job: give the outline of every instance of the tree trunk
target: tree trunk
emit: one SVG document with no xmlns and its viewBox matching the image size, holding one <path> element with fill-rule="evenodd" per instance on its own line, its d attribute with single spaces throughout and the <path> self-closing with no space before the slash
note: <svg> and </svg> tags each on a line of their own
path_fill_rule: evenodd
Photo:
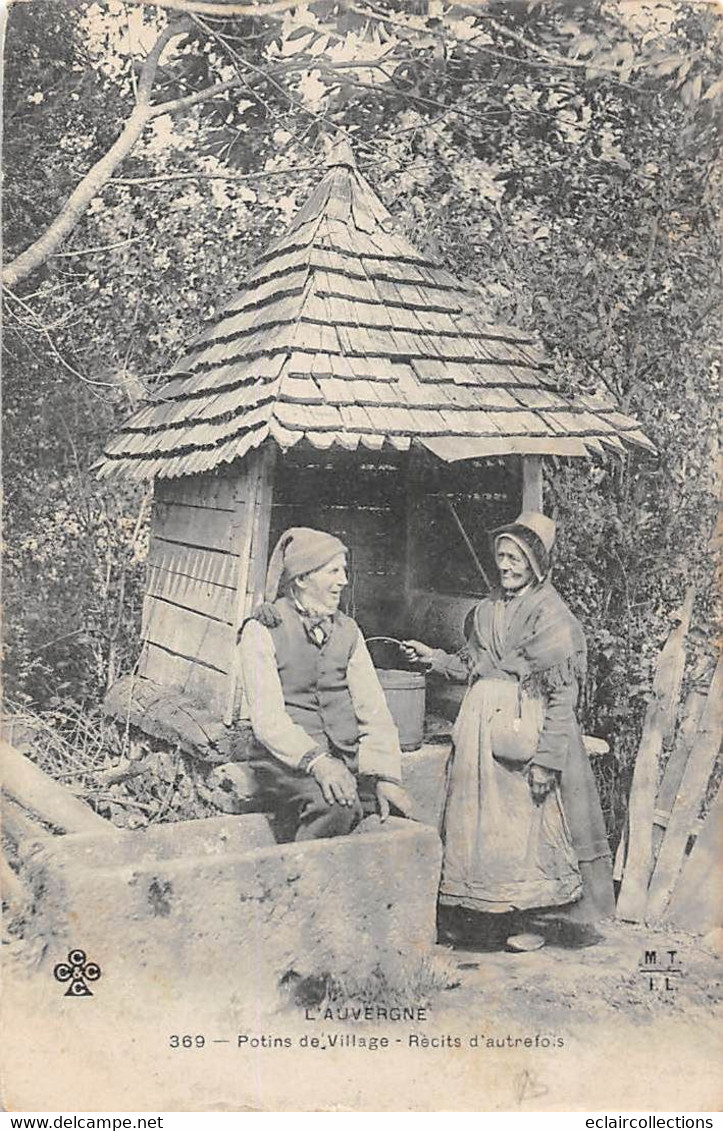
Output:
<svg viewBox="0 0 723 1131">
<path fill-rule="evenodd" d="M 3 790 L 14 800 L 49 823 L 67 833 L 100 833 L 111 834 L 116 831 L 111 825 L 30 761 L 3 741 L 0 745 Z"/>
</svg>

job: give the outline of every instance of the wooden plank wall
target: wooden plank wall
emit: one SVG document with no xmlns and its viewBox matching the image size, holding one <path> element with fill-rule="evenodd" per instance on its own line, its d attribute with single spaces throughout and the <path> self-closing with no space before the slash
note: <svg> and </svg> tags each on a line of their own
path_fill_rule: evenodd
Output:
<svg viewBox="0 0 723 1131">
<path fill-rule="evenodd" d="M 224 472 L 156 482 L 146 594 L 143 617 L 144 649 L 138 673 L 165 685 L 180 689 L 222 713 L 225 708 L 234 648 L 235 598 L 245 514 L 245 476 L 228 468 Z"/>
<path fill-rule="evenodd" d="M 522 457 L 522 474 L 523 478 L 522 507 L 523 511 L 543 511 L 543 490 L 544 486 L 543 473 L 543 461 L 540 455 L 527 455 Z"/>
<path fill-rule="evenodd" d="M 239 631 L 246 619 L 263 599 L 269 551 L 269 532 L 274 483 L 274 471 L 277 451 L 274 445 L 265 445 L 259 452 L 255 452 L 246 460 L 242 491 L 244 504 L 237 512 L 239 527 L 239 562 L 236 582 L 233 621 L 233 639 L 235 643 Z M 228 680 L 226 703 L 223 718 L 228 726 L 237 716 L 243 693 L 239 651 L 234 642 Z"/>
</svg>

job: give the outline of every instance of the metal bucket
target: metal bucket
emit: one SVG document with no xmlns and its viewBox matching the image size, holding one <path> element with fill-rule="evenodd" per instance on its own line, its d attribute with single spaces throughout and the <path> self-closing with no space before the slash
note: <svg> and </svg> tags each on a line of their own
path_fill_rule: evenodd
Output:
<svg viewBox="0 0 723 1131">
<path fill-rule="evenodd" d="M 400 745 L 403 751 L 411 751 L 419 749 L 423 745 L 426 678 L 424 673 L 391 669 L 377 669 L 377 675 L 384 692 L 391 713 L 399 732 Z"/>
</svg>

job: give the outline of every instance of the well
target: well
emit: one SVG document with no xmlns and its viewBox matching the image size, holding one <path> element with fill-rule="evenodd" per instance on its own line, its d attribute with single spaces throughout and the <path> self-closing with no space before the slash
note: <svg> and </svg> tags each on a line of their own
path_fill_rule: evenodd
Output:
<svg viewBox="0 0 723 1131">
<path fill-rule="evenodd" d="M 556 390 L 550 364 L 532 333 L 489 320 L 474 282 L 457 278 L 394 233 L 390 214 L 357 169 L 346 140 L 332 148 L 326 173 L 285 234 L 270 247 L 246 280 L 107 448 L 100 474 L 155 481 L 148 579 L 139 663 L 130 695 L 111 693 L 111 709 L 118 715 L 144 682 L 150 686 L 146 699 L 172 698 L 180 711 L 202 720 L 201 731 L 234 724 L 242 698 L 236 644 L 238 630 L 261 597 L 270 545 L 287 525 L 312 525 L 338 534 L 350 548 L 351 577 L 346 604 L 365 634 L 415 635 L 450 648 L 461 642 L 465 615 L 486 588 L 491 565 L 485 532 L 525 509 L 542 509 L 542 457 L 578 457 L 623 451 L 626 444 L 650 446 L 634 420 L 587 396 L 572 401 Z M 154 711 L 144 710 L 142 729 L 154 731 Z"/>
</svg>

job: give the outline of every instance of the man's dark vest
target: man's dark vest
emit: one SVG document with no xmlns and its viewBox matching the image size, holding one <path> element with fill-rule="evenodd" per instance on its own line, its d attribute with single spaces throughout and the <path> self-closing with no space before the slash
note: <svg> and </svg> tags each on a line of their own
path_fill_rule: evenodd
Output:
<svg viewBox="0 0 723 1131">
<path fill-rule="evenodd" d="M 339 749 L 349 752 L 356 751 L 359 737 L 358 725 L 347 681 L 348 664 L 358 639 L 358 627 L 354 621 L 341 612 L 335 614 L 331 633 L 323 645 L 319 646 L 309 639 L 302 619 L 289 599 L 284 597 L 273 604 L 282 621 L 277 627 L 269 629 L 273 639 L 285 705 L 291 718 L 322 746 L 326 746 L 329 739 Z"/>
</svg>

